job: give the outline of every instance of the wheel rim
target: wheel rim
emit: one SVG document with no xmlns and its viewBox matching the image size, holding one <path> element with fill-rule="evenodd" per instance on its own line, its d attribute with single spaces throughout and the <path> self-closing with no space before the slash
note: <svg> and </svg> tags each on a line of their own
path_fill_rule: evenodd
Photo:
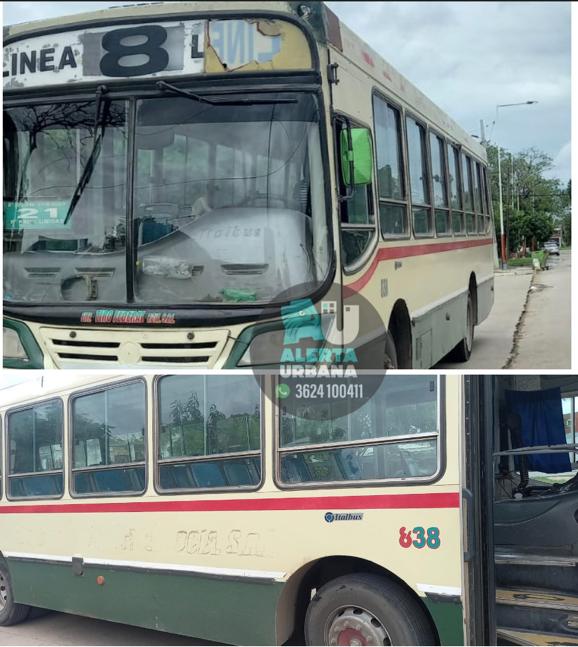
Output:
<svg viewBox="0 0 578 647">
<path fill-rule="evenodd" d="M 473 344 L 474 329 L 473 322 L 472 303 L 471 298 L 468 298 L 467 313 L 467 321 L 466 344 L 468 352 L 471 352 Z"/>
<path fill-rule="evenodd" d="M 4 575 L 0 571 L 0 612 L 6 607 L 8 600 L 8 584 L 6 579 Z"/>
<path fill-rule="evenodd" d="M 360 607 L 349 606 L 340 608 L 330 617 L 326 626 L 325 644 L 332 646 L 345 645 L 357 646 L 366 645 L 392 645 L 391 640 L 387 631 L 379 619 L 368 611 Z"/>
</svg>

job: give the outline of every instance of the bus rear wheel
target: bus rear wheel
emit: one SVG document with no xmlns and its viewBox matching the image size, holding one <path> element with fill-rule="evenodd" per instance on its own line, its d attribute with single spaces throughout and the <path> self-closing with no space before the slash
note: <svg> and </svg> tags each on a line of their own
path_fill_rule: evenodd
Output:
<svg viewBox="0 0 578 647">
<path fill-rule="evenodd" d="M 305 636 L 307 645 L 431 645 L 436 644 L 437 640 L 429 621 L 417 602 L 407 590 L 392 580 L 374 574 L 359 574 L 339 577 L 327 583 L 319 589 L 309 604 L 305 621 Z"/>
<path fill-rule="evenodd" d="M 465 362 L 469 360 L 471 355 L 473 345 L 475 321 L 474 310 L 474 305 L 471 291 L 468 290 L 466 320 L 466 332 L 464 337 L 453 350 L 450 358 L 457 362 Z"/>
<path fill-rule="evenodd" d="M 7 568 L 5 564 L 0 562 L 0 626 L 9 626 L 17 624 L 24 621 L 28 617 L 30 610 L 30 606 L 19 604 L 14 602 L 10 576 Z"/>
</svg>

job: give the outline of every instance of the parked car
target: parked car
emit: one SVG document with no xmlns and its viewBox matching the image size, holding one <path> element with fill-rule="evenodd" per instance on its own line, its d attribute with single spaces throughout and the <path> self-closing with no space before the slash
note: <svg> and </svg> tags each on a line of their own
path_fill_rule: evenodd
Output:
<svg viewBox="0 0 578 647">
<path fill-rule="evenodd" d="M 560 254 L 560 250 L 559 243 L 555 240 L 548 240 L 544 245 L 544 250 L 548 252 L 551 255 L 555 255 L 559 256 Z"/>
</svg>

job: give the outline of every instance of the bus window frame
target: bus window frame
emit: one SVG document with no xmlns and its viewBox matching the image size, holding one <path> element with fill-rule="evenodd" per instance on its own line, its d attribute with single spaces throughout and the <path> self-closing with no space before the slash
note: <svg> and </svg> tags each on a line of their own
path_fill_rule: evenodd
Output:
<svg viewBox="0 0 578 647">
<path fill-rule="evenodd" d="M 409 191 L 410 221 L 413 239 L 436 239 L 436 235 L 434 217 L 434 211 L 432 197 L 429 138 L 428 135 L 428 123 L 411 111 L 406 109 L 404 117 L 405 121 L 404 126 L 404 132 L 405 146 L 407 155 L 406 159 L 407 167 L 407 177 L 409 185 Z M 419 127 L 423 129 L 423 155 L 425 159 L 425 173 L 427 185 L 426 197 L 429 199 L 429 204 L 414 204 L 411 189 L 411 180 L 409 166 L 409 145 L 407 137 L 407 119 L 413 120 Z M 430 230 L 426 233 L 416 233 L 415 228 L 415 221 L 413 211 L 414 207 L 421 209 L 425 209 L 429 212 Z"/>
<path fill-rule="evenodd" d="M 334 154 L 335 184 L 336 206 L 339 238 L 335 241 L 334 248 L 339 244 L 340 251 L 341 269 L 344 276 L 354 275 L 364 267 L 372 256 L 379 242 L 379 214 L 376 203 L 376 194 L 377 178 L 375 171 L 376 150 L 373 130 L 371 126 L 340 110 L 332 110 L 331 119 L 331 126 Z M 337 127 L 339 122 L 355 127 L 360 127 L 368 129 L 371 135 L 372 147 L 372 176 L 371 191 L 372 195 L 371 205 L 373 209 L 373 225 L 347 224 L 343 227 L 340 210 L 342 202 L 346 202 L 348 198 L 342 196 L 339 189 L 341 168 L 340 151 L 340 145 Z M 372 236 L 365 250 L 353 263 L 346 265 L 343 252 L 342 235 L 344 229 L 350 231 L 372 231 Z"/>
<path fill-rule="evenodd" d="M 381 88 L 373 85 L 371 95 L 371 102 L 373 125 L 372 134 L 374 139 L 373 143 L 375 152 L 374 157 L 374 173 L 376 180 L 376 187 L 375 196 L 377 209 L 376 212 L 376 220 L 379 226 L 378 238 L 383 241 L 393 241 L 408 240 L 412 238 L 413 234 L 413 229 L 411 215 L 409 176 L 407 147 L 405 114 L 405 107 L 390 96 L 383 92 Z M 377 149 L 375 109 L 374 98 L 376 97 L 381 100 L 387 105 L 398 111 L 400 122 L 400 130 L 399 134 L 400 140 L 401 167 L 403 175 L 403 185 L 405 200 L 398 200 L 390 198 L 380 199 L 379 192 L 377 158 Z M 381 230 L 380 221 L 380 213 L 379 209 L 381 202 L 388 204 L 401 206 L 405 208 L 406 230 L 405 234 L 392 234 L 384 235 Z"/>
<path fill-rule="evenodd" d="M 357 441 L 326 443 L 305 446 L 303 445 L 286 448 L 280 448 L 281 420 L 279 401 L 276 388 L 280 378 L 276 376 L 273 381 L 272 399 L 275 415 L 272 443 L 273 455 L 273 481 L 276 487 L 282 491 L 347 489 L 352 488 L 375 487 L 423 486 L 433 484 L 440 481 L 445 475 L 447 464 L 447 445 L 446 376 L 439 373 L 436 377 L 438 387 L 437 399 L 438 435 L 430 434 L 391 437 L 386 439 L 366 439 L 361 442 Z M 388 478 L 376 480 L 356 480 L 303 482 L 292 484 L 282 482 L 280 460 L 282 453 L 305 453 L 309 451 L 339 449 L 345 447 L 363 447 L 381 445 L 392 445 L 419 442 L 421 437 L 425 441 L 435 438 L 437 443 L 437 469 L 433 475 L 424 477 L 394 478 Z"/>
<path fill-rule="evenodd" d="M 457 195 L 459 196 L 460 208 L 453 208 L 451 205 L 451 195 L 450 198 L 450 208 L 452 215 L 452 232 L 454 237 L 467 237 L 465 217 L 464 203 L 463 184 L 461 164 L 461 145 L 453 140 L 446 140 L 446 146 L 450 148 L 456 165 L 457 175 L 455 179 Z M 453 219 L 454 213 L 461 219 L 462 228 L 459 232 L 454 229 L 454 223 Z M 449 154 L 448 156 L 448 184 L 449 182 Z"/>
<path fill-rule="evenodd" d="M 149 458 L 148 435 L 149 423 L 148 406 L 149 402 L 148 385 L 145 376 L 140 375 L 85 389 L 81 389 L 71 392 L 68 397 L 68 450 L 67 454 L 68 462 L 68 494 L 73 499 L 133 497 L 142 497 L 147 493 L 149 486 Z M 136 383 L 144 384 L 144 461 L 138 462 L 79 468 L 73 468 L 74 435 L 73 430 L 73 408 L 74 400 L 80 397 L 95 394 Z M 105 471 L 130 467 L 139 467 L 144 466 L 145 481 L 143 489 L 139 491 L 77 493 L 74 489 L 74 473 L 82 472 Z"/>
<path fill-rule="evenodd" d="M 205 495 L 213 493 L 248 492 L 256 492 L 261 490 L 266 480 L 266 461 L 265 403 L 266 399 L 263 387 L 265 376 L 259 376 L 260 383 L 258 386 L 260 407 L 260 450 L 248 452 L 231 452 L 199 457 L 181 457 L 173 459 L 165 459 L 159 460 L 158 454 L 160 433 L 159 399 L 160 395 L 159 384 L 164 377 L 172 377 L 176 376 L 205 378 L 219 375 L 215 373 L 175 373 L 177 374 L 153 375 L 152 385 L 153 421 L 152 419 L 153 485 L 155 494 L 159 496 L 167 496 L 200 494 Z M 257 455 L 258 452 L 260 458 L 261 478 L 259 483 L 254 486 L 234 486 L 211 488 L 163 489 L 160 485 L 160 466 L 164 464 L 175 464 L 208 462 L 214 460 Z M 240 373 L 254 380 L 258 376 Z"/>
<path fill-rule="evenodd" d="M 428 141 L 430 169 L 429 169 L 433 216 L 434 220 L 433 225 L 436 238 L 450 238 L 454 236 L 450 190 L 449 179 L 449 161 L 447 152 L 448 140 L 441 132 L 434 127 L 429 127 L 427 135 Z M 445 187 L 447 203 L 447 207 L 436 207 L 435 202 L 433 188 L 433 178 L 432 153 L 431 149 L 430 134 L 441 140 L 444 161 L 443 170 L 445 174 Z M 436 225 L 436 210 L 446 211 L 448 215 L 449 232 L 445 233 L 438 233 Z"/>
<path fill-rule="evenodd" d="M 7 501 L 33 501 L 60 500 L 64 498 L 66 490 L 66 449 L 65 442 L 67 439 L 65 419 L 66 421 L 66 407 L 63 396 L 59 395 L 53 395 L 53 396 L 22 405 L 6 409 L 4 413 L 4 425 L 2 426 L 4 433 L 4 442 L 3 444 L 4 452 L 0 452 L 4 456 L 6 472 L 5 479 L 6 484 L 5 493 L 5 497 Z M 63 464 L 61 470 L 49 470 L 41 472 L 33 472 L 9 475 L 9 459 L 10 453 L 9 446 L 10 426 L 9 421 L 10 415 L 49 403 L 50 402 L 59 402 L 61 407 L 61 436 L 62 458 Z M 9 480 L 13 477 L 48 475 L 62 474 L 62 493 L 58 495 L 53 495 L 30 497 L 15 497 L 10 495 Z M 4 470 L 2 476 L 4 479 Z"/>
<path fill-rule="evenodd" d="M 472 166 L 475 162 L 470 152 L 462 146 L 460 149 L 460 165 L 462 174 L 463 176 L 463 167 L 462 156 L 465 163 L 469 181 L 468 186 L 471 197 L 472 206 L 472 210 L 467 210 L 464 199 L 466 191 L 465 190 L 465 182 L 462 181 L 462 196 L 464 209 L 465 233 L 469 237 L 478 235 L 477 216 L 475 209 L 474 193 L 473 174 Z M 468 215 L 472 215 L 474 219 L 474 229 L 471 231 L 468 230 Z"/>
<path fill-rule="evenodd" d="M 472 163 L 475 168 L 475 173 L 473 172 L 474 177 L 477 178 L 477 187 L 479 210 L 476 210 L 476 226 L 478 235 L 483 235 L 485 231 L 485 219 L 483 191 L 482 166 L 481 162 L 477 157 L 472 157 Z"/>
<path fill-rule="evenodd" d="M 490 224 L 492 219 L 491 214 L 491 207 L 489 201 L 489 196 L 487 182 L 487 166 L 480 162 L 481 166 L 482 187 L 483 207 L 485 207 L 483 214 L 484 214 L 484 223 L 485 225 L 483 233 L 486 234 L 490 231 Z"/>
</svg>

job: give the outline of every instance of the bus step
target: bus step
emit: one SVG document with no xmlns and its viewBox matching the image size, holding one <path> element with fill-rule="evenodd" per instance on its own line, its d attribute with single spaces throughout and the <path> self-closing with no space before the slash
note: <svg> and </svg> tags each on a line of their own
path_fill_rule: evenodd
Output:
<svg viewBox="0 0 578 647">
<path fill-rule="evenodd" d="M 578 565 L 578 556 L 572 556 L 532 553 L 526 553 L 511 551 L 495 551 L 495 564 L 502 564 L 520 565 L 531 566 L 544 566 L 567 567 L 572 568 Z"/>
<path fill-rule="evenodd" d="M 578 635 L 575 637 L 564 634 L 538 632 L 498 627 L 497 632 L 498 644 L 503 644 L 503 640 L 506 644 L 521 645 L 539 645 L 548 646 L 573 645 L 578 645 Z"/>
<path fill-rule="evenodd" d="M 562 610 L 574 613 L 578 613 L 578 595 L 570 594 L 565 592 L 551 591 L 542 589 L 511 587 L 501 587 L 496 590 L 496 600 L 498 604 L 519 606 L 526 607 L 535 607 Z"/>
</svg>

